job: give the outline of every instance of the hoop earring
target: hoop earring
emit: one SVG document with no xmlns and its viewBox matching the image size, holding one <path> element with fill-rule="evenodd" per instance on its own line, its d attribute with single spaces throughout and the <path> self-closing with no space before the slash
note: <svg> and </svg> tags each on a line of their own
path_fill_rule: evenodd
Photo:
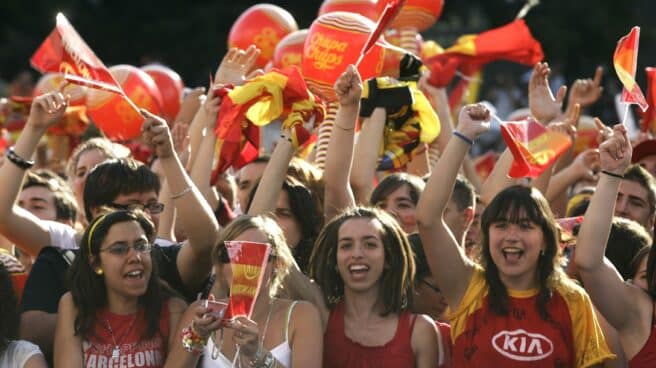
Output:
<svg viewBox="0 0 656 368">
<path fill-rule="evenodd" d="M 99 268 L 95 270 L 95 272 L 98 276 L 102 276 L 104 273 L 104 271 L 100 268 Z"/>
</svg>

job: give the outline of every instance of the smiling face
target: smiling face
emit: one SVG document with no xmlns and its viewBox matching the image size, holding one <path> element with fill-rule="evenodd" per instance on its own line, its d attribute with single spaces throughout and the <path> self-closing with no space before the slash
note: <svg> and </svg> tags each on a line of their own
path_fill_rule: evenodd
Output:
<svg viewBox="0 0 656 368">
<path fill-rule="evenodd" d="M 338 231 L 338 240 L 336 256 L 338 271 L 344 283 L 345 290 L 360 292 L 373 291 L 377 294 L 380 281 L 385 265 L 385 250 L 381 235 L 383 228 L 381 223 L 375 218 L 351 218 L 342 224 Z"/>
<path fill-rule="evenodd" d="M 137 298 L 145 294 L 152 272 L 152 263 L 150 254 L 136 251 L 133 247 L 148 243 L 147 236 L 140 224 L 135 221 L 117 222 L 112 225 L 100 245 L 98 260 L 93 266 L 95 270 L 101 269 L 111 306 L 112 300 L 121 300 Z M 117 254 L 116 249 L 126 245 L 130 247 L 127 254 Z"/>
</svg>

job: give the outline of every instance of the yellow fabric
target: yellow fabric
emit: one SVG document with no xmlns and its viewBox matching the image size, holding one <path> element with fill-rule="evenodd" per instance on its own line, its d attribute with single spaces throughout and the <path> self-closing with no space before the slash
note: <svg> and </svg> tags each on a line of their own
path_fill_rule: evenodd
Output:
<svg viewBox="0 0 656 368">
<path fill-rule="evenodd" d="M 250 107 L 246 113 L 246 117 L 254 124 L 258 126 L 266 125 L 281 115 L 283 111 L 283 91 L 287 82 L 288 78 L 281 74 L 273 72 L 257 77 L 245 84 L 230 91 L 228 95 L 235 104 L 245 104 L 256 98 L 260 99 Z M 261 96 L 266 93 L 270 95 Z"/>
<path fill-rule="evenodd" d="M 452 52 L 459 53 L 472 56 L 476 55 L 476 49 L 475 40 L 478 35 L 463 35 L 457 39 L 456 43 L 452 46 L 447 49 L 446 52 Z"/>
</svg>

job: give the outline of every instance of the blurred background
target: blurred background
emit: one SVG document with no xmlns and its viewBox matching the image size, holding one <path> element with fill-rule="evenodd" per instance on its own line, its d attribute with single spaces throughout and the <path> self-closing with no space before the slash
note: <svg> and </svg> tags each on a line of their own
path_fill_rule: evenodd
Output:
<svg viewBox="0 0 656 368">
<path fill-rule="evenodd" d="M 95 52 L 106 65 L 123 64 L 142 65 L 157 61 L 179 72 L 187 86 L 206 85 L 209 73 L 213 72 L 226 50 L 226 39 L 232 23 L 245 9 L 259 2 L 248 0 L 235 1 L 125 0 L 5 0 L 0 3 L 0 96 L 7 95 L 11 86 L 31 83 L 40 76 L 29 66 L 29 58 L 54 27 L 56 13 L 62 11 Z M 635 25 L 642 26 L 637 81 L 646 91 L 644 67 L 656 65 L 656 1 L 642 0 L 621 1 L 613 0 L 542 0 L 541 4 L 531 10 L 526 19 L 534 35 L 542 44 L 547 59 L 552 67 L 552 84 L 557 85 L 570 82 L 579 77 L 592 77 L 596 64 L 606 67 L 604 82 L 609 93 L 620 90 L 612 67 L 612 56 L 617 40 Z M 422 34 L 425 40 L 434 40 L 444 47 L 450 46 L 460 35 L 479 32 L 510 22 L 526 1 L 520 0 L 446 0 L 441 19 L 430 29 Z M 528 68 L 499 61 L 484 68 L 481 98 L 495 101 L 494 93 L 499 87 L 518 88 L 523 98 Z M 270 3 L 283 7 L 294 16 L 300 28 L 307 28 L 315 19 L 321 0 L 271 0 Z M 513 106 L 521 106 L 522 101 L 512 101 Z"/>
</svg>

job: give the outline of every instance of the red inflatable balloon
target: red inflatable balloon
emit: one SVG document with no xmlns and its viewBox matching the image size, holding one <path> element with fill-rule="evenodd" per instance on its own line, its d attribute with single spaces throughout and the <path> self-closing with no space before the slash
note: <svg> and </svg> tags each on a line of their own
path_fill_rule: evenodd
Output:
<svg viewBox="0 0 656 368">
<path fill-rule="evenodd" d="M 39 96 L 45 93 L 58 90 L 65 81 L 62 73 L 47 73 L 41 77 L 34 88 L 33 95 L 35 97 Z M 79 85 L 69 83 L 64 89 L 63 93 L 70 96 L 70 105 L 75 106 L 82 106 L 86 104 L 87 88 Z"/>
<path fill-rule="evenodd" d="M 302 66 L 302 72 L 309 88 L 327 101 L 335 101 L 337 98 L 333 90 L 333 86 L 338 77 L 345 71 L 348 65 L 356 63 L 362 49 L 375 27 L 375 23 L 359 14 L 344 12 L 334 12 L 320 16 L 311 26 L 305 42 Z M 378 45 L 374 45 L 363 59 L 358 68 L 360 74 L 363 80 L 380 75 L 383 67 L 384 57 L 384 49 Z"/>
<path fill-rule="evenodd" d="M 380 14 L 380 12 L 377 6 L 377 0 L 324 0 L 319 10 L 319 16 L 329 13 L 339 11 L 349 12 L 359 14 L 375 22 L 377 21 Z"/>
<path fill-rule="evenodd" d="M 182 79 L 175 71 L 163 65 L 152 64 L 140 68 L 152 77 L 160 92 L 162 99 L 162 115 L 169 123 L 173 123 L 173 121 L 179 112 L 181 103 L 184 86 Z"/>
<path fill-rule="evenodd" d="M 304 44 L 309 31 L 305 29 L 290 33 L 281 40 L 276 47 L 272 61 L 273 67 L 281 69 L 291 65 L 295 65 L 301 68 Z"/>
<path fill-rule="evenodd" d="M 91 89 L 88 94 L 87 103 L 87 113 L 99 129 L 109 138 L 113 140 L 127 140 L 138 137 L 140 133 L 141 126 L 144 121 L 143 117 L 136 111 L 120 96 L 116 94 L 99 90 Z M 133 66 L 127 65 L 119 65 L 108 68 L 113 76 L 122 87 L 127 96 L 138 106 L 158 115 L 161 114 L 162 97 L 153 79 L 145 72 Z"/>
<path fill-rule="evenodd" d="M 410 28 L 419 31 L 424 31 L 430 28 L 440 17 L 444 4 L 444 0 L 406 0 L 399 14 L 396 16 L 391 25 L 392 28 L 399 29 Z M 391 0 L 379 0 L 378 4 L 378 8 L 381 12 Z"/>
<path fill-rule="evenodd" d="M 261 51 L 260 55 L 256 63 L 258 68 L 263 68 L 272 59 L 274 52 L 276 46 L 281 39 L 291 32 L 298 30 L 297 23 L 289 12 L 275 5 L 269 4 L 258 4 L 251 7 L 242 13 L 231 27 L 228 39 L 228 45 L 230 48 L 235 47 L 242 49 L 246 49 L 251 45 L 256 45 Z"/>
</svg>

